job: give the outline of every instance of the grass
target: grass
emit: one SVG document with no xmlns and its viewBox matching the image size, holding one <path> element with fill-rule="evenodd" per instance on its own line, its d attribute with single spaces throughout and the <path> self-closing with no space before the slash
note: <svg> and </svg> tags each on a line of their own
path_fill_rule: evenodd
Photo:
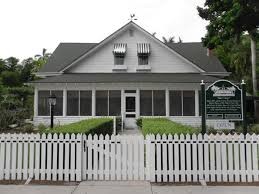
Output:
<svg viewBox="0 0 259 194">
<path fill-rule="evenodd" d="M 112 134 L 113 130 L 113 120 L 110 118 L 93 118 L 95 119 L 90 119 L 84 120 L 77 122 L 65 125 L 56 126 L 55 125 L 53 129 L 48 128 L 41 131 L 43 133 L 76 133 L 95 134 L 101 134 L 105 135 L 108 134 Z"/>
<path fill-rule="evenodd" d="M 142 118 L 136 122 L 142 128 L 141 130 L 143 134 L 143 135 L 152 134 L 173 134 L 185 134 L 190 133 L 188 134 L 199 133 L 200 131 L 200 129 L 189 126 L 183 125 L 172 121 L 165 118 Z"/>
</svg>

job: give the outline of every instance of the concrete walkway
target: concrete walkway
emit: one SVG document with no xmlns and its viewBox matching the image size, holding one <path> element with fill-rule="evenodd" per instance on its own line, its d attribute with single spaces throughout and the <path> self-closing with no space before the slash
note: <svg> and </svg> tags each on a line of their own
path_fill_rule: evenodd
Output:
<svg viewBox="0 0 259 194">
<path fill-rule="evenodd" d="M 120 135 L 141 135 L 141 131 L 137 128 L 133 128 L 135 129 L 124 129 L 124 130 L 119 132 Z"/>
<path fill-rule="evenodd" d="M 152 185 L 148 182 L 136 181 L 138 182 L 130 181 L 119 181 L 121 182 L 111 181 L 107 182 L 103 181 L 93 182 L 95 181 L 86 181 L 81 183 L 78 185 L 64 185 L 60 186 L 54 185 L 0 185 L 0 194 L 63 194 L 259 194 L 259 186 L 206 186 L 179 186 L 165 185 L 161 186 L 157 185 Z"/>
</svg>

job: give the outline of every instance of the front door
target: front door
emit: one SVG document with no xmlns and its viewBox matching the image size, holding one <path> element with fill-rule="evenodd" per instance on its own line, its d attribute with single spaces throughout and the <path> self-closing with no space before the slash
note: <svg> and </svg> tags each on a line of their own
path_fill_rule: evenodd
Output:
<svg viewBox="0 0 259 194">
<path fill-rule="evenodd" d="M 136 124 L 136 96 L 131 94 L 132 95 L 126 95 L 125 98 L 125 128 L 128 129 L 133 129 L 137 127 Z"/>
</svg>

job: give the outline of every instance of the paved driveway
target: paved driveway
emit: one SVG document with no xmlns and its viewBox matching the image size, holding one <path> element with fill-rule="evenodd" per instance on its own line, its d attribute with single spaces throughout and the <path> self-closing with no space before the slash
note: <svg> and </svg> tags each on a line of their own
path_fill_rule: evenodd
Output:
<svg viewBox="0 0 259 194">
<path fill-rule="evenodd" d="M 0 185 L 0 194 L 259 194 L 259 187 L 255 186 L 210 186 L 206 187 L 198 186 L 163 186 L 151 185 L 147 182 L 127 182 L 129 181 L 121 182 L 104 182 L 93 182 L 87 181 L 89 182 L 82 182 L 78 185 L 71 186 L 67 185 L 68 186 L 40 185 Z"/>
</svg>

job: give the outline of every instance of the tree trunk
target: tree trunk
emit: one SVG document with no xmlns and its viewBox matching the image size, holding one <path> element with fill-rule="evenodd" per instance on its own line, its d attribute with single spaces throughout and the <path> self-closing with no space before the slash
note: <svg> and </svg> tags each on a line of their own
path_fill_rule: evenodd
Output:
<svg viewBox="0 0 259 194">
<path fill-rule="evenodd" d="M 251 55 L 252 71 L 252 75 L 253 91 L 253 96 L 257 96 L 257 80 L 256 76 L 257 78 L 256 65 L 256 40 L 254 36 L 252 35 L 250 35 L 251 39 Z M 256 120 L 258 116 L 257 109 L 257 104 L 255 99 L 254 101 L 254 109 L 255 111 L 254 114 Z"/>
</svg>

